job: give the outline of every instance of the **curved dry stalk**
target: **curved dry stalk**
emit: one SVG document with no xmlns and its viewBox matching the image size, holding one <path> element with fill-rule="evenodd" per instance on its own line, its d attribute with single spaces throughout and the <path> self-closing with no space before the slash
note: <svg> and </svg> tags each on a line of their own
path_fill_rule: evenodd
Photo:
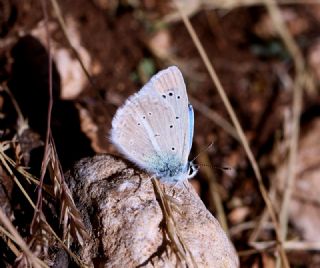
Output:
<svg viewBox="0 0 320 268">
<path fill-rule="evenodd" d="M 193 106 L 195 110 L 199 111 L 202 115 L 213 121 L 215 124 L 219 126 L 232 136 L 234 138 L 240 142 L 239 137 L 234 127 L 225 119 L 217 113 L 193 97 L 189 95 L 189 99 Z"/>
<path fill-rule="evenodd" d="M 262 5 L 264 4 L 264 0 L 228 0 L 230 1 L 222 0 L 219 1 L 215 0 L 203 0 L 204 4 L 208 7 L 213 7 L 221 9 L 233 9 L 241 7 L 249 7 L 253 6 Z M 284 5 L 297 4 L 295 5 L 301 4 L 299 5 L 306 4 L 319 4 L 319 0 L 278 0 L 278 4 L 280 5 Z"/>
<path fill-rule="evenodd" d="M 227 221 L 221 198 L 218 187 L 219 187 L 216 177 L 212 169 L 207 152 L 206 151 L 200 154 L 199 153 L 198 161 L 199 163 L 203 163 L 203 165 L 200 170 L 204 175 L 207 181 L 209 189 L 209 193 L 212 200 L 214 204 L 214 206 L 217 212 L 217 217 L 223 229 L 229 237 L 229 233 Z"/>
<path fill-rule="evenodd" d="M 190 250 L 184 241 L 176 226 L 172 210 L 170 204 L 170 199 L 166 198 L 165 192 L 163 192 L 157 179 L 151 178 L 154 188 L 154 190 L 159 200 L 159 203 L 162 210 L 165 224 L 166 232 L 171 241 L 173 250 L 176 252 L 178 259 L 179 259 L 187 264 L 187 267 L 198 267 Z"/>
<path fill-rule="evenodd" d="M 28 246 L 15 228 L 2 210 L 1 208 L 0 210 L 0 221 L 3 225 L 8 231 L 11 235 L 12 239 L 14 236 L 14 241 L 18 244 L 21 249 L 26 257 L 28 262 L 29 263 L 34 267 L 43 267 L 47 268 L 50 267 L 33 254 Z"/>
<path fill-rule="evenodd" d="M 35 205 L 30 197 L 21 184 L 15 175 L 3 156 L 3 154 L 4 154 L 0 143 L 0 161 L 7 171 L 12 178 L 28 201 L 33 208 L 35 209 Z"/>
<path fill-rule="evenodd" d="M 21 253 L 18 249 L 13 242 L 18 243 L 15 241 L 15 237 L 12 235 L 4 228 L 0 225 L 0 235 L 3 240 L 7 243 L 7 245 L 16 257 L 18 257 Z"/>
<path fill-rule="evenodd" d="M 63 239 L 67 242 L 68 247 L 70 243 L 70 235 L 75 239 L 82 245 L 83 245 L 85 239 L 89 237 L 85 227 L 82 220 L 80 213 L 76 207 L 69 189 L 66 184 L 58 156 L 55 148 L 52 136 L 49 142 L 50 150 L 50 159 L 48 168 L 50 172 L 50 177 L 53 183 L 54 189 L 54 195 L 57 200 L 59 200 L 61 206 L 60 211 L 60 223 L 63 223 Z"/>
<path fill-rule="evenodd" d="M 67 28 L 63 18 L 61 10 L 57 1 L 55 0 L 51 0 L 51 5 L 52 5 L 56 16 L 58 20 L 59 24 L 66 39 L 70 48 L 79 62 L 91 86 L 95 87 L 95 84 L 91 76 L 85 66 L 79 54 L 76 49 L 72 44 L 69 37 L 67 32 Z"/>
<path fill-rule="evenodd" d="M 291 35 L 284 22 L 278 6 L 277 5 L 274 0 L 263 0 L 275 27 L 292 57 L 296 71 L 296 75 L 293 86 L 292 120 L 292 132 L 290 140 L 289 151 L 288 174 L 283 200 L 280 213 L 280 221 L 282 232 L 282 240 L 286 239 L 288 219 L 288 209 L 295 179 L 295 166 L 297 158 L 298 143 L 300 127 L 300 119 L 302 103 L 302 95 L 306 77 L 305 70 L 305 64 L 302 53 Z"/>
<path fill-rule="evenodd" d="M 45 140 L 44 151 L 41 165 L 39 185 L 37 189 L 38 190 L 37 197 L 36 207 L 32 221 L 30 227 L 30 233 L 33 234 L 35 229 L 40 235 L 40 241 L 38 238 L 39 244 L 44 245 L 43 251 L 46 252 L 45 244 L 40 243 L 47 238 L 45 237 L 41 238 L 41 234 L 47 233 L 46 230 L 37 230 L 44 225 L 39 224 L 42 222 L 42 217 L 45 218 L 42 213 L 42 209 L 43 197 L 42 192 L 44 179 L 48 164 L 49 160 L 49 142 L 51 131 L 51 118 L 53 103 L 53 95 L 52 68 L 53 62 L 51 50 L 51 44 L 50 35 L 48 27 L 48 21 L 47 4 L 45 0 L 40 0 L 45 22 L 45 26 L 46 38 L 48 53 L 48 84 L 49 82 L 48 88 L 49 98 L 48 102 L 46 134 Z"/>
<path fill-rule="evenodd" d="M 34 210 L 37 211 L 36 205 L 32 200 L 18 179 L 14 174 L 4 156 L 5 155 L 2 148 L 1 143 L 0 144 L 0 161 L 19 188 Z M 52 235 L 73 259 L 79 266 L 79 267 L 83 267 L 85 266 L 73 252 L 71 252 L 68 246 L 64 244 L 64 243 L 55 232 L 46 220 L 43 214 L 41 217 L 35 217 L 38 223 L 41 219 L 41 224 L 44 224 L 46 229 Z M 79 225 L 78 221 L 77 223 L 77 227 Z M 35 214 L 39 215 L 36 211 Z"/>
<path fill-rule="evenodd" d="M 299 48 L 286 26 L 281 15 L 279 8 L 274 0 L 263 0 L 273 22 L 274 26 L 282 39 L 294 62 L 296 74 L 293 86 L 292 118 L 292 131 L 289 146 L 288 175 L 286 180 L 286 187 L 285 187 L 283 200 L 281 205 L 280 216 L 280 225 L 282 233 L 282 241 L 286 240 L 287 233 L 288 229 L 289 207 L 295 181 L 295 167 L 297 159 L 300 127 L 300 119 L 302 107 L 302 100 L 303 88 L 305 87 L 306 79 L 305 63 L 301 52 Z M 277 267 L 280 267 L 279 261 L 277 261 Z"/>
<path fill-rule="evenodd" d="M 239 135 L 239 137 L 246 153 L 253 169 L 254 173 L 258 183 L 259 189 L 267 207 L 272 221 L 274 225 L 277 238 L 279 242 L 279 252 L 285 267 L 289 267 L 288 259 L 284 250 L 281 244 L 282 238 L 279 225 L 276 214 L 265 186 L 264 186 L 261 173 L 259 167 L 255 158 L 252 152 L 246 137 L 243 130 L 227 96 L 217 75 L 195 31 L 188 18 L 182 11 L 179 5 L 176 0 L 174 0 L 175 4 L 190 35 L 201 57 L 218 92 Z"/>
<path fill-rule="evenodd" d="M 320 242 L 316 241 L 285 241 L 283 245 L 286 251 L 299 251 L 301 250 L 306 251 L 319 251 L 320 249 Z M 262 242 L 254 242 L 250 244 L 256 249 L 256 250 L 263 251 L 276 246 L 277 242 L 275 241 L 264 241 Z"/>
<path fill-rule="evenodd" d="M 0 87 L 0 90 L 2 90 L 6 92 L 10 99 L 13 105 L 13 106 L 17 113 L 18 117 L 18 128 L 21 122 L 22 125 L 24 121 L 25 123 L 26 121 L 23 116 L 20 108 L 15 98 L 11 92 L 8 88 L 6 84 L 2 84 Z"/>
</svg>

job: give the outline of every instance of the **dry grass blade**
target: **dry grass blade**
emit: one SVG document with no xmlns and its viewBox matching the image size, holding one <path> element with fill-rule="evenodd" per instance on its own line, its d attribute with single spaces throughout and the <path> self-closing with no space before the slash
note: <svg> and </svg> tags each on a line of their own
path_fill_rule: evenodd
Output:
<svg viewBox="0 0 320 268">
<path fill-rule="evenodd" d="M 32 208 L 36 210 L 36 206 L 15 175 L 6 159 L 7 156 L 5 154 L 3 150 L 7 148 L 3 148 L 2 143 L 0 143 L 0 161 L 19 188 L 32 207 Z M 42 223 L 46 225 L 45 230 L 48 230 L 52 235 L 68 253 L 78 265 L 79 267 L 83 267 L 86 266 L 82 264 L 82 263 L 74 253 L 69 250 L 69 249 L 58 236 L 48 223 L 44 217 L 45 216 L 40 216 L 42 217 L 41 219 Z M 34 222 L 37 222 L 38 217 L 35 217 L 36 221 Z M 31 175 L 34 179 L 35 177 Z M 37 216 L 36 212 L 35 215 Z M 76 223 L 79 224 L 81 223 Z"/>
<path fill-rule="evenodd" d="M 1 142 L 0 144 L 0 161 L 1 163 L 17 185 L 26 198 L 33 208 L 35 208 L 35 206 L 32 200 L 21 184 L 18 179 L 14 174 L 14 173 L 10 167 L 4 156 L 6 154 L 4 153 L 5 147 L 4 149 Z"/>
<path fill-rule="evenodd" d="M 307 251 L 319 251 L 320 249 L 320 242 L 316 241 L 285 241 L 283 244 L 285 250 L 290 251 L 302 251 L 300 250 Z M 271 248 L 276 246 L 276 241 L 266 241 L 262 242 L 256 242 L 250 243 L 256 250 L 263 251 Z"/>
<path fill-rule="evenodd" d="M 28 244 L 30 249 L 34 255 L 38 257 L 43 259 L 44 257 L 48 255 L 48 251 L 50 238 L 50 231 L 43 215 L 41 212 L 37 211 L 36 214 L 36 220 L 33 226 L 33 229 L 31 230 L 32 236 Z M 16 259 L 15 264 L 16 267 L 26 267 L 26 264 L 28 264 L 28 257 L 25 253 Z"/>
<path fill-rule="evenodd" d="M 47 5 L 46 1 L 40 1 L 45 22 L 46 39 L 47 43 L 48 55 L 48 89 L 49 97 L 47 117 L 47 123 L 45 143 L 44 149 L 44 153 L 41 166 L 40 178 L 39 182 L 37 200 L 36 207 L 30 228 L 31 235 L 35 231 L 33 230 L 37 230 L 37 234 L 42 234 L 46 233 L 46 230 L 38 231 L 38 228 L 42 228 L 44 224 L 40 224 L 45 217 L 42 213 L 42 209 L 43 195 L 42 196 L 43 183 L 48 164 L 49 160 L 49 142 L 51 131 L 51 117 L 53 102 L 53 94 L 52 89 L 53 85 L 52 78 L 52 61 L 53 63 L 51 49 L 50 36 L 48 26 L 48 20 Z M 45 236 L 43 239 L 37 235 L 36 239 L 41 245 L 41 242 L 46 240 Z"/>
<path fill-rule="evenodd" d="M 46 224 L 43 224 L 42 220 L 44 217 L 36 208 L 36 206 L 28 194 L 23 187 L 18 179 L 14 174 L 13 170 L 11 169 L 3 155 L 4 155 L 3 150 L 0 150 L 0 160 L 2 164 L 13 179 L 26 198 L 29 202 L 31 206 L 35 209 L 36 220 L 34 228 L 31 232 L 33 236 L 29 244 L 30 248 L 33 252 L 34 255 L 39 256 L 41 253 L 44 257 L 47 253 L 48 245 L 49 238 L 48 237 L 48 232 Z M 29 256 L 24 253 L 17 260 L 16 265 L 22 267 L 28 262 Z"/>
<path fill-rule="evenodd" d="M 227 221 L 223 206 L 221 197 L 218 190 L 219 186 L 216 180 L 216 178 L 211 166 L 208 155 L 206 151 L 200 154 L 198 150 L 199 155 L 198 157 L 198 161 L 203 164 L 203 165 L 200 170 L 204 175 L 207 181 L 209 188 L 209 193 L 212 200 L 213 200 L 214 206 L 217 211 L 217 217 L 222 227 L 227 234 L 229 234 Z"/>
<path fill-rule="evenodd" d="M 8 88 L 6 84 L 0 85 L 0 90 L 4 90 L 9 97 L 16 112 L 18 117 L 17 120 L 17 132 L 12 140 L 10 144 L 14 150 L 16 162 L 14 163 L 17 165 L 26 165 L 28 162 L 31 149 L 39 147 L 44 144 L 40 139 L 40 135 L 37 135 L 31 131 L 28 122 L 24 117 L 18 104 L 14 96 Z M 32 141 L 32 145 L 29 144 L 24 146 L 24 142 L 21 140 L 26 140 L 26 137 L 33 134 L 33 139 L 35 139 L 35 135 L 38 139 L 38 142 Z"/>
<path fill-rule="evenodd" d="M 34 183 L 35 185 L 39 185 L 39 179 L 35 176 L 28 172 L 25 167 L 21 166 L 17 166 L 15 162 L 6 154 L 4 152 L 4 147 L 0 145 L 0 153 L 3 158 L 6 162 L 8 164 L 13 168 L 20 174 L 30 183 Z M 43 185 L 43 189 L 49 194 L 53 197 L 54 196 L 50 186 L 46 185 Z M 10 141 L 8 144 L 10 145 Z"/>
<path fill-rule="evenodd" d="M 63 223 L 63 238 L 67 243 L 69 247 L 70 239 L 70 233 L 74 239 L 76 239 L 82 246 L 84 239 L 89 238 L 87 233 L 80 214 L 75 205 L 71 194 L 65 182 L 64 176 L 61 167 L 55 148 L 54 143 L 52 137 L 49 142 L 50 148 L 50 161 L 49 166 L 50 176 L 54 186 L 54 194 L 57 200 L 59 200 L 61 204 L 60 223 Z"/>
<path fill-rule="evenodd" d="M 34 255 L 28 246 L 22 238 L 18 232 L 7 217 L 2 210 L 1 208 L 0 210 L 0 220 L 1 224 L 5 227 L 10 234 L 13 239 L 14 237 L 14 240 L 21 249 L 26 259 L 25 258 L 26 263 L 28 266 L 23 266 L 25 267 L 29 267 L 29 266 L 34 267 L 48 267 L 48 265 L 46 264 Z"/>
<path fill-rule="evenodd" d="M 285 25 L 279 9 L 274 0 L 265 0 L 266 7 L 273 21 L 275 27 L 279 33 L 284 43 L 291 55 L 295 65 L 296 74 L 293 87 L 292 119 L 292 131 L 289 148 L 288 173 L 285 190 L 280 212 L 280 223 L 282 234 L 282 241 L 285 241 L 287 234 L 288 227 L 289 207 L 295 181 L 295 169 L 297 158 L 300 127 L 300 118 L 302 106 L 302 96 L 307 77 L 305 69 L 305 64 L 302 53 Z M 277 260 L 277 267 L 281 266 L 279 260 Z"/>
<path fill-rule="evenodd" d="M 4 228 L 0 225 L 0 236 L 5 242 L 10 249 L 17 258 L 21 253 L 18 249 L 13 242 L 15 240 L 14 236 L 13 236 Z"/>
<path fill-rule="evenodd" d="M 255 227 L 253 231 L 251 233 L 248 240 L 250 244 L 250 242 L 255 242 L 257 239 L 261 230 L 262 230 L 262 226 L 264 226 L 267 222 L 268 224 L 269 215 L 267 209 L 264 209 L 259 218 L 255 223 Z M 276 190 L 273 183 L 269 192 L 269 195 L 272 202 L 275 200 L 276 196 Z"/>
<path fill-rule="evenodd" d="M 91 77 L 91 76 L 85 66 L 79 54 L 75 48 L 72 44 L 69 37 L 68 38 L 67 28 L 63 18 L 61 10 L 57 1 L 55 0 L 51 0 L 51 4 L 53 7 L 55 14 L 57 17 L 59 24 L 66 39 L 69 45 L 75 56 L 79 62 L 88 80 L 93 88 L 95 85 L 95 84 Z"/>
<path fill-rule="evenodd" d="M 223 9 L 233 9 L 241 7 L 247 7 L 259 5 L 263 5 L 264 1 L 265 0 L 205 0 L 203 1 L 204 3 L 203 4 L 209 7 L 211 7 Z M 319 4 L 319 0 L 279 0 L 277 1 L 279 5 L 300 4 Z"/>
<path fill-rule="evenodd" d="M 172 210 L 170 205 L 170 201 L 163 192 L 157 179 L 152 178 L 152 182 L 154 187 L 155 192 L 158 198 L 160 206 L 162 210 L 165 224 L 166 232 L 172 244 L 172 249 L 176 252 L 177 256 L 180 261 L 184 261 L 188 267 L 198 267 L 191 252 L 183 240 L 178 230 L 174 219 Z"/>
<path fill-rule="evenodd" d="M 210 109 L 199 101 L 194 98 L 190 96 L 189 97 L 189 98 L 194 108 L 198 111 L 204 116 L 211 120 L 216 124 L 226 131 L 228 133 L 234 138 L 239 141 L 240 141 L 237 133 L 233 126 L 230 123 L 217 113 Z"/>
<path fill-rule="evenodd" d="M 292 194 L 295 177 L 295 168 L 297 157 L 298 143 L 300 127 L 300 119 L 302 103 L 302 95 L 306 80 L 307 77 L 305 69 L 305 64 L 302 53 L 291 35 L 284 22 L 280 11 L 274 0 L 265 0 L 265 5 L 272 19 L 274 25 L 291 55 L 295 65 L 296 72 L 296 76 L 294 81 L 293 90 L 292 117 L 292 132 L 290 142 L 289 154 L 288 173 L 283 201 L 280 213 L 280 221 L 282 232 L 282 240 L 286 239 L 288 219 L 288 208 Z"/>
<path fill-rule="evenodd" d="M 181 10 L 179 4 L 175 1 L 176 6 L 189 33 L 194 43 L 197 48 L 200 55 L 219 94 L 226 108 L 237 131 L 245 151 L 248 157 L 256 177 L 258 183 L 259 189 L 268 209 L 270 216 L 275 227 L 276 236 L 278 241 L 280 242 L 279 247 L 279 252 L 285 267 L 289 267 L 288 259 L 284 250 L 281 244 L 282 238 L 276 214 L 272 204 L 265 186 L 264 186 L 261 173 L 259 167 L 255 158 L 251 150 L 248 142 L 243 130 L 227 96 L 217 75 L 196 33 L 189 20 Z"/>
<path fill-rule="evenodd" d="M 25 120 L 23 116 L 20 108 L 16 100 L 11 92 L 8 88 L 6 84 L 2 84 L 0 87 L 0 90 L 2 90 L 6 92 L 10 98 L 11 101 L 13 105 L 15 110 L 16 110 L 18 117 L 18 126 L 20 125 L 19 123 L 21 122 L 25 122 Z"/>
</svg>

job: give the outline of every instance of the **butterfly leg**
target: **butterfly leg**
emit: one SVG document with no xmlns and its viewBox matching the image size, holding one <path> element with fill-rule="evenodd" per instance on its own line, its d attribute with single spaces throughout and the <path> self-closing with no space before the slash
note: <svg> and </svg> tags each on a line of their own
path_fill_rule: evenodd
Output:
<svg viewBox="0 0 320 268">
<path fill-rule="evenodd" d="M 185 188 L 182 187 L 181 191 L 178 193 L 177 198 L 179 197 L 184 190 L 184 188 L 188 190 L 188 187 L 185 183 L 189 180 L 183 180 L 182 183 L 184 187 Z"/>
<path fill-rule="evenodd" d="M 181 181 L 177 181 L 173 186 L 172 188 L 172 192 L 171 195 L 169 191 L 168 195 L 173 196 L 174 196 L 174 192 L 176 187 Z"/>
<path fill-rule="evenodd" d="M 156 178 L 155 174 L 154 176 L 153 174 L 151 177 L 144 182 L 143 182 L 141 186 L 143 187 L 144 186 L 151 181 L 151 180 Z"/>
</svg>

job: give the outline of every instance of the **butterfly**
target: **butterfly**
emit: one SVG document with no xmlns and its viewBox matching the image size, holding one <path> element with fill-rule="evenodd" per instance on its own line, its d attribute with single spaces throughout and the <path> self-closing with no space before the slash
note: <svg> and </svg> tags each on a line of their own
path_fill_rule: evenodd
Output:
<svg viewBox="0 0 320 268">
<path fill-rule="evenodd" d="M 124 105 L 118 109 L 112 121 L 112 126 L 110 138 L 112 142 L 123 155 L 142 169 L 154 175 L 161 181 L 168 183 L 177 183 L 193 177 L 197 173 L 198 169 L 194 163 L 188 159 L 192 145 L 194 126 L 194 113 L 192 105 L 188 102 L 188 98 L 186 88 L 182 74 L 176 66 L 172 66 L 159 72 L 151 78 L 149 82 L 139 91 L 127 99 Z"/>
</svg>

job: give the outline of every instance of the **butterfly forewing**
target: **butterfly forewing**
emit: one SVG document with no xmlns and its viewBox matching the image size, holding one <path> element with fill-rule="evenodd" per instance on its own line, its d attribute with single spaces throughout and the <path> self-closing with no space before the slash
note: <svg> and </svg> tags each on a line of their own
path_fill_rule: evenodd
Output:
<svg viewBox="0 0 320 268">
<path fill-rule="evenodd" d="M 160 162 L 167 161 L 174 162 L 178 166 L 185 166 L 189 155 L 190 133 L 189 118 L 189 113 L 188 102 L 185 85 L 180 71 L 175 67 L 170 67 L 154 76 L 140 91 L 128 99 L 124 106 L 117 111 L 112 123 L 112 127 L 111 138 L 113 142 L 122 152 L 126 156 L 141 167 L 149 171 L 156 173 Z"/>
<path fill-rule="evenodd" d="M 190 127 L 190 123 L 194 122 L 189 120 L 189 115 L 188 100 L 185 83 L 182 75 L 178 68 L 174 66 L 172 66 L 160 72 L 152 78 L 151 82 L 154 89 L 159 92 L 164 101 L 168 103 L 172 107 L 173 111 L 173 119 L 171 122 L 174 129 L 174 137 L 178 146 L 177 150 L 177 154 L 181 156 L 182 161 L 185 163 L 187 162 L 190 150 L 189 144 L 192 143 L 192 139 L 190 142 L 190 135 L 192 137 L 189 132 L 191 127 L 193 133 L 193 125 Z"/>
</svg>

